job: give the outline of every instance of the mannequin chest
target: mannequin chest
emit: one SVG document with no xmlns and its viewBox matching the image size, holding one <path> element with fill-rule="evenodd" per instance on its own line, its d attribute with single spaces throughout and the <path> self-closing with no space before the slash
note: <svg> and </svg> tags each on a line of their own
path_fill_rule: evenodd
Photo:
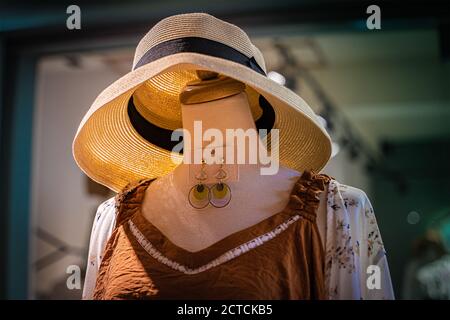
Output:
<svg viewBox="0 0 450 320">
<path fill-rule="evenodd" d="M 208 247 L 231 234 L 252 226 L 283 210 L 289 201 L 289 195 L 297 178 L 291 175 L 290 179 L 285 176 L 284 178 L 272 179 L 268 177 L 258 177 L 249 183 L 241 181 L 234 185 L 230 184 L 232 191 L 233 197 L 229 205 L 224 208 L 208 207 L 204 209 L 194 209 L 189 205 L 184 192 L 173 192 L 174 186 L 168 181 L 159 181 L 158 185 L 153 186 L 155 190 L 148 190 L 142 206 L 142 212 L 145 218 L 161 231 L 169 240 L 179 247 L 191 252 L 199 251 Z M 326 226 L 327 216 L 326 199 L 327 189 L 320 196 L 320 204 L 317 210 L 317 223 L 322 242 L 325 243 Z"/>
</svg>

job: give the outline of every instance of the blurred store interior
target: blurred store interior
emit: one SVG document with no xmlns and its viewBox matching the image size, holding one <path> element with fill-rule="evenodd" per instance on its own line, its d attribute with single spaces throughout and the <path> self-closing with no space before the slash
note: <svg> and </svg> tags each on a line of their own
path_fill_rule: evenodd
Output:
<svg viewBox="0 0 450 320">
<path fill-rule="evenodd" d="M 367 4 L 360 1 L 128 1 L 78 2 L 81 12 L 81 30 L 67 30 L 66 25 L 68 2 L 49 1 L 33 6 L 10 1 L 0 5 L 0 75 L 2 202 L 1 227 L 0 298 L 80 299 L 82 290 L 69 290 L 66 285 L 68 265 L 85 267 L 92 220 L 99 203 L 114 195 L 111 191 L 89 180 L 76 166 L 71 153 L 71 144 L 80 120 L 98 94 L 107 86 L 130 70 L 137 41 L 152 25 L 165 16 L 186 12 L 206 12 L 241 26 L 261 50 L 265 58 L 270 77 L 300 94 L 322 118 L 334 141 L 334 157 L 323 171 L 341 182 L 364 190 L 373 204 L 387 253 L 397 298 L 446 298 L 441 295 L 424 294 L 417 281 L 417 274 L 429 265 L 446 259 L 450 243 L 450 22 L 448 2 L 431 2 L 426 6 L 412 1 L 409 7 L 393 2 L 380 2 L 382 27 L 379 31 L 366 29 Z M 450 287 L 450 277 L 443 286 Z"/>
</svg>

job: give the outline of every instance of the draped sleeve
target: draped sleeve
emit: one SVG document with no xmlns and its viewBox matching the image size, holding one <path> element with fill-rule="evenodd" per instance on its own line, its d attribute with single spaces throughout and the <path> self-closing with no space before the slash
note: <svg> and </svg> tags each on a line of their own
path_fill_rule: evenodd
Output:
<svg viewBox="0 0 450 320">
<path fill-rule="evenodd" d="M 116 218 L 115 214 L 116 210 L 116 199 L 113 197 L 100 204 L 96 212 L 92 226 L 89 246 L 87 263 L 82 296 L 82 299 L 87 300 L 92 299 L 98 273 L 98 270 L 102 260 L 102 254 L 109 238 L 114 228 Z"/>
<path fill-rule="evenodd" d="M 387 260 L 387 256 L 377 223 L 373 208 L 367 196 L 362 190 L 341 184 L 333 179 L 329 185 L 327 200 L 326 252 L 325 283 L 328 291 L 329 299 L 368 299 L 373 300 L 388 299 L 395 299 Z"/>
</svg>

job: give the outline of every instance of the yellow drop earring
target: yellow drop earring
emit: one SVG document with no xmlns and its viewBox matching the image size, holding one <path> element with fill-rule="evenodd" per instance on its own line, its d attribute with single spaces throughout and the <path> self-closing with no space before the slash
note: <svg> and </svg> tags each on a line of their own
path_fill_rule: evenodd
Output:
<svg viewBox="0 0 450 320">
<path fill-rule="evenodd" d="M 209 203 L 210 197 L 210 191 L 209 187 L 205 185 L 203 181 L 204 181 L 208 178 L 207 174 L 205 170 L 205 162 L 202 158 L 202 165 L 200 171 L 194 176 L 199 182 L 191 188 L 188 196 L 188 200 L 191 206 L 197 209 L 201 209 L 206 207 Z"/>
<path fill-rule="evenodd" d="M 227 178 L 228 174 L 223 167 L 223 158 L 219 169 L 215 175 L 215 177 L 219 181 L 211 187 L 210 194 L 210 201 L 211 205 L 217 208 L 222 208 L 228 205 L 231 199 L 231 190 L 229 186 L 222 181 Z"/>
</svg>

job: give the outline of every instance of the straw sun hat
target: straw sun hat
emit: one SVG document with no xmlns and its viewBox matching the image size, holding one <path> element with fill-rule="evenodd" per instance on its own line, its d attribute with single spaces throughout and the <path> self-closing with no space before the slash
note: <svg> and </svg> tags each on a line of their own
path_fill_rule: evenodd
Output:
<svg viewBox="0 0 450 320">
<path fill-rule="evenodd" d="M 170 140 L 172 131 L 182 126 L 179 96 L 187 82 L 197 79 L 196 70 L 209 70 L 237 80 L 245 84 L 250 107 L 257 129 L 267 129 L 269 133 L 265 138 L 270 141 L 270 129 L 279 129 L 279 159 L 281 164 L 299 171 L 309 169 L 320 171 L 331 157 L 331 140 L 314 113 L 304 100 L 284 86 L 278 84 L 267 77 L 264 59 L 261 53 L 252 43 L 245 32 L 236 26 L 204 13 L 192 13 L 172 16 L 161 20 L 145 35 L 136 48 L 132 70 L 105 89 L 96 99 L 82 120 L 73 143 L 73 155 L 79 167 L 93 180 L 117 192 L 130 182 L 138 179 L 159 177 L 172 171 L 178 164 L 171 160 L 172 147 L 179 142 Z M 182 154 L 176 154 L 175 158 L 182 160 Z"/>
</svg>

